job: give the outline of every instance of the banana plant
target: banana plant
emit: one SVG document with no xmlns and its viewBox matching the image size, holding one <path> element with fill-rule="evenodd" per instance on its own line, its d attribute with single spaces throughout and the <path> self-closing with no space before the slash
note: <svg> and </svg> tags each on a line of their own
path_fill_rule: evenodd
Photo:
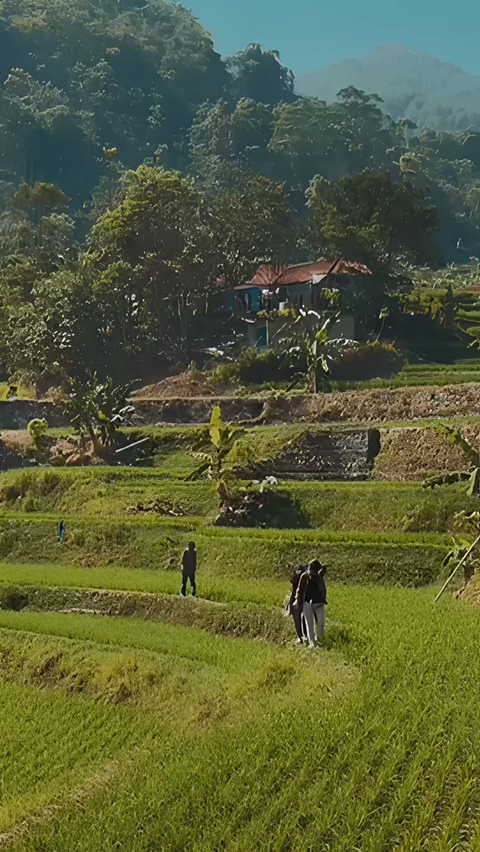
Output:
<svg viewBox="0 0 480 852">
<path fill-rule="evenodd" d="M 104 447 L 110 447 L 115 444 L 119 429 L 126 419 L 135 410 L 128 402 L 128 395 L 130 391 L 130 386 L 116 386 L 111 378 L 101 381 L 96 371 L 88 374 L 85 380 L 75 379 L 70 380 L 68 392 L 61 403 L 63 408 L 76 432 L 82 436 L 85 431 L 96 446 L 99 438 Z"/>
<path fill-rule="evenodd" d="M 229 499 L 230 495 L 229 484 L 235 478 L 231 467 L 227 462 L 227 457 L 236 444 L 245 434 L 245 430 L 228 425 L 223 423 L 220 406 L 214 406 L 209 426 L 209 442 L 208 447 L 200 452 L 194 452 L 193 457 L 200 462 L 198 468 L 187 477 L 187 481 L 193 481 L 206 474 L 208 478 L 216 482 L 221 508 Z"/>
<path fill-rule="evenodd" d="M 435 603 L 441 598 L 449 584 L 450 584 L 461 567 L 463 566 L 464 570 L 464 584 L 466 585 L 472 577 L 475 571 L 475 563 L 472 564 L 471 558 L 480 544 L 480 511 L 467 512 L 463 511 L 454 516 L 457 526 L 467 528 L 472 534 L 473 541 L 464 539 L 459 542 L 453 539 L 453 546 L 450 552 L 446 556 L 443 563 L 444 568 L 449 567 L 453 569 L 439 592 L 435 599 Z"/>
<path fill-rule="evenodd" d="M 326 318 L 312 309 L 307 311 L 301 308 L 295 321 L 289 328 L 294 330 L 292 335 L 279 340 L 286 350 L 285 354 L 291 358 L 296 355 L 306 363 L 306 372 L 307 380 L 310 390 L 314 393 L 331 390 L 330 375 L 330 368 L 332 364 L 339 360 L 346 350 L 358 346 L 358 342 L 351 339 L 338 338 L 330 339 L 330 333 L 340 317 L 339 313 L 333 314 Z M 302 329 L 295 333 L 295 326 L 302 325 Z M 301 378 L 302 374 L 298 375 L 296 382 Z M 280 335 L 286 326 L 279 331 Z"/>
</svg>

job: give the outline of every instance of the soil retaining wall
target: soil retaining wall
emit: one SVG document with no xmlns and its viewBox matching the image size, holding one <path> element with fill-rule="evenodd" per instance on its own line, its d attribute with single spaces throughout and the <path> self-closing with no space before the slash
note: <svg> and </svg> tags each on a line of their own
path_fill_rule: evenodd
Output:
<svg viewBox="0 0 480 852">
<path fill-rule="evenodd" d="M 26 429 L 30 421 L 37 418 L 46 420 L 50 428 L 68 427 L 69 423 L 68 418 L 64 415 L 60 409 L 55 406 L 50 402 L 39 402 L 32 400 L 17 400 L 15 401 L 4 401 L 0 402 L 0 430 L 21 430 Z"/>
<path fill-rule="evenodd" d="M 290 448 L 274 462 L 274 474 L 280 478 L 301 481 L 326 481 L 330 480 L 341 481 L 350 481 L 368 478 L 371 473 L 374 461 L 380 449 L 380 434 L 376 429 L 351 432 L 337 432 L 319 435 L 307 433 L 301 441 Z"/>
<path fill-rule="evenodd" d="M 360 391 L 263 399 L 224 396 L 182 399 L 134 399 L 135 412 L 131 425 L 139 426 L 204 424 L 209 422 L 213 406 L 220 404 L 224 421 L 251 422 L 261 418 L 263 423 L 304 423 L 413 421 L 421 419 L 480 415 L 480 382 L 442 387 L 417 387 Z M 13 402 L 0 402 L 0 430 L 25 429 L 32 418 L 46 418 L 51 428 L 68 426 L 67 418 L 52 403 L 18 400 Z"/>
<path fill-rule="evenodd" d="M 302 422 L 307 423 L 357 422 L 372 423 L 376 422 L 411 421 L 422 419 L 480 415 L 480 382 L 461 385 L 400 388 L 341 392 L 326 394 L 271 398 L 266 400 L 255 398 L 225 397 L 178 399 L 149 399 L 134 400 L 135 408 L 134 423 L 138 425 L 208 423 L 213 406 L 220 405 L 224 419 L 228 421 L 251 421 L 261 417 L 263 423 L 277 424 Z"/>
<path fill-rule="evenodd" d="M 470 466 L 461 447 L 439 431 L 434 427 L 425 426 L 421 427 L 394 428 L 381 430 L 381 449 L 375 464 L 375 478 L 387 481 L 419 481 L 439 474 L 470 470 Z M 475 447 L 480 446 L 480 426 L 465 425 L 458 430 Z"/>
<path fill-rule="evenodd" d="M 264 413 L 266 421 L 271 423 L 298 422 L 320 423 L 325 422 L 376 422 L 413 421 L 421 419 L 480 415 L 480 383 L 465 384 L 440 387 L 415 387 L 396 389 L 382 389 L 359 391 L 352 391 L 288 398 L 281 397 L 267 401 Z"/>
<path fill-rule="evenodd" d="M 214 405 L 221 405 L 222 416 L 225 421 L 253 421 L 261 416 L 265 403 L 261 400 L 224 397 L 226 398 L 219 398 L 151 400 L 134 401 L 135 412 L 132 418 L 133 426 L 154 426 L 158 424 L 174 424 L 178 425 L 193 424 L 207 424 L 210 420 Z"/>
</svg>

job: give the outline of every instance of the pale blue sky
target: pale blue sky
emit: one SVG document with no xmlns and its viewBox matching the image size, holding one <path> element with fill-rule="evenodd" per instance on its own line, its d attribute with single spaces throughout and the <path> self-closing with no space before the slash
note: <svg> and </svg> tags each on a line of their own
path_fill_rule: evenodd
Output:
<svg viewBox="0 0 480 852">
<path fill-rule="evenodd" d="M 421 50 L 458 65 L 471 73 L 480 74 L 479 32 L 480 28 L 480 0 L 363 0 L 258 0 L 184 0 L 184 5 L 188 6 L 205 27 L 212 32 L 218 51 L 224 55 L 238 51 L 251 42 L 259 42 L 266 49 L 280 49 L 282 61 L 297 74 L 315 70 L 342 58 L 363 56 L 381 44 L 400 43 L 413 50 Z"/>
</svg>

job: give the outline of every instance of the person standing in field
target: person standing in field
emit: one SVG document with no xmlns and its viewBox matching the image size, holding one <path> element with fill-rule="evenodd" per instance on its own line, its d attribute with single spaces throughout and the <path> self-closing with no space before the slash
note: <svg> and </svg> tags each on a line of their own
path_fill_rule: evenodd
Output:
<svg viewBox="0 0 480 852">
<path fill-rule="evenodd" d="M 61 521 L 58 528 L 57 535 L 57 541 L 62 544 L 65 533 L 65 524 L 64 520 L 61 520 Z"/>
<path fill-rule="evenodd" d="M 197 553 L 195 547 L 195 542 L 191 541 L 188 546 L 188 549 L 183 553 L 182 562 L 182 581 L 181 596 L 186 597 L 187 582 L 190 582 L 193 597 L 196 597 L 196 579 L 197 557 Z"/>
<path fill-rule="evenodd" d="M 309 647 L 316 647 L 318 641 L 323 634 L 325 626 L 325 607 L 327 600 L 325 580 L 326 568 L 317 560 L 313 560 L 300 578 L 298 585 L 295 603 L 297 608 L 303 615 L 305 623 Z"/>
<path fill-rule="evenodd" d="M 306 638 L 304 628 L 304 624 L 302 611 L 298 607 L 296 600 L 297 593 L 300 580 L 305 571 L 305 566 L 296 568 L 290 582 L 291 582 L 292 589 L 286 607 L 286 612 L 292 616 L 297 636 L 297 643 L 301 645 Z"/>
</svg>

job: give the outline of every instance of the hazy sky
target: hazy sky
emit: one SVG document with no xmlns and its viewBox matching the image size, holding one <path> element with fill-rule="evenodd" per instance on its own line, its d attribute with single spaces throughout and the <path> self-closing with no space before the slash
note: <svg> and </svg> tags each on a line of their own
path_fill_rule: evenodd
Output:
<svg viewBox="0 0 480 852">
<path fill-rule="evenodd" d="M 218 51 L 224 55 L 238 51 L 251 42 L 259 42 L 266 49 L 280 49 L 282 61 L 297 74 L 317 69 L 339 59 L 365 55 L 381 44 L 400 43 L 413 50 L 423 50 L 460 66 L 471 73 L 480 74 L 480 52 L 478 46 L 480 23 L 480 2 L 473 0 L 364 0 L 360 3 L 356 0 L 183 0 L 205 27 L 212 32 Z"/>
</svg>

